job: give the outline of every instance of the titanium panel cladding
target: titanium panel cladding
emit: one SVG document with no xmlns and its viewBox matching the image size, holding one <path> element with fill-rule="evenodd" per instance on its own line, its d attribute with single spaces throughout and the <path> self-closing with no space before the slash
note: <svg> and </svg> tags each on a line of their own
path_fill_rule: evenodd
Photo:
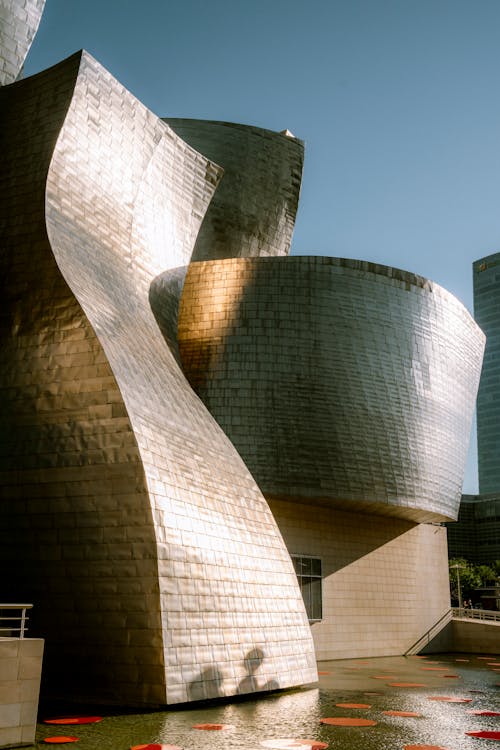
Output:
<svg viewBox="0 0 500 750">
<path fill-rule="evenodd" d="M 192 261 L 240 257 L 287 255 L 289 251 L 299 199 L 304 151 L 303 143 L 292 136 L 246 125 L 224 122 L 167 118 L 166 121 L 176 133 L 201 153 L 222 166 L 224 173 L 221 183 L 208 209 L 195 245 Z"/>
<path fill-rule="evenodd" d="M 477 402 L 477 424 L 479 491 L 482 494 L 500 491 L 500 275 L 500 253 L 496 253 L 476 261 L 473 266 L 474 314 L 477 322 L 486 335 L 486 344 L 482 374 L 479 387 Z"/>
<path fill-rule="evenodd" d="M 26 57 L 38 28 L 45 4 L 45 0 L 0 0 L 0 85 L 10 84 L 16 80 L 21 72 Z"/>
<path fill-rule="evenodd" d="M 285 258 L 238 259 L 191 264 L 180 305 L 179 342 L 182 364 L 190 382 L 234 443 L 266 496 L 337 504 L 350 508 L 396 515 L 421 522 L 456 518 L 485 337 L 462 304 L 438 285 L 407 272 L 359 261 L 331 258 L 293 257 Z"/>
<path fill-rule="evenodd" d="M 6 240 L 1 252 L 2 272 L 9 282 L 2 306 L 0 386 L 3 426 L 0 443 L 2 536 L 0 557 L 12 572 L 12 595 L 33 600 L 47 646 L 44 670 L 48 681 L 96 699 L 154 705 L 204 699 L 308 683 L 316 679 L 313 643 L 293 567 L 268 505 L 232 444 L 191 389 L 153 316 L 148 296 L 157 274 L 187 264 L 205 211 L 220 177 L 220 168 L 195 151 L 129 93 L 86 52 L 42 74 L 1 90 L 2 102 L 9 116 L 2 122 L 2 146 L 7 156 L 1 183 L 0 219 Z M 258 671 L 248 666 L 259 652 Z"/>
</svg>

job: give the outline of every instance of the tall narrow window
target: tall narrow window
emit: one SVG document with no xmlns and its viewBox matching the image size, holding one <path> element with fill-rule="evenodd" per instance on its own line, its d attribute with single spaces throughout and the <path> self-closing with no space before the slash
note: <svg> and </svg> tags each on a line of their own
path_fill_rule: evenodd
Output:
<svg viewBox="0 0 500 750">
<path fill-rule="evenodd" d="M 322 619 L 322 583 L 321 558 L 291 555 L 292 559 L 308 617 L 310 622 L 318 621 Z"/>
</svg>

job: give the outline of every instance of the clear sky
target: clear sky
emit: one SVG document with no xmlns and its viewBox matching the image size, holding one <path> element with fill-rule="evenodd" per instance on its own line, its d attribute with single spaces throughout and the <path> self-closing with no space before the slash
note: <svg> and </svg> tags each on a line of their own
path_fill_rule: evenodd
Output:
<svg viewBox="0 0 500 750">
<path fill-rule="evenodd" d="M 279 131 L 287 128 L 306 143 L 306 162 L 292 253 L 354 257 L 404 268 L 439 282 L 472 309 L 471 262 L 500 248 L 500 0 L 268 0 L 47 0 L 42 22 L 25 67 L 28 76 L 83 48 L 93 54 L 113 75 L 159 116 L 207 118 L 247 123 Z M 471 451 L 464 492 L 476 492 L 475 450 Z"/>
</svg>

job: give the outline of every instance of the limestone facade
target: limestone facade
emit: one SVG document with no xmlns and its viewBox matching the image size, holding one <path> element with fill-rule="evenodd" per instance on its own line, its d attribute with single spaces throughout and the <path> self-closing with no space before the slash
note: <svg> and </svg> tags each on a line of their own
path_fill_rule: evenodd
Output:
<svg viewBox="0 0 500 750">
<path fill-rule="evenodd" d="M 8 747 L 34 744 L 35 738 L 43 652 L 43 640 L 35 639 L 0 638 L 0 747 Z"/>
</svg>

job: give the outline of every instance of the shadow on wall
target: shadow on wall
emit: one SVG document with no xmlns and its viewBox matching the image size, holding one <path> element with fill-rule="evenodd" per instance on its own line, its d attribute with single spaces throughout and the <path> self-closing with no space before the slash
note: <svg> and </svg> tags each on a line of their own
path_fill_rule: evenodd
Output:
<svg viewBox="0 0 500 750">
<path fill-rule="evenodd" d="M 278 690 L 281 685 L 274 679 L 260 682 L 256 673 L 265 659 L 264 652 L 259 648 L 252 648 L 245 656 L 243 663 L 246 675 L 238 684 L 236 694 L 242 695 L 251 693 Z M 197 680 L 191 682 L 188 688 L 189 700 L 194 701 L 226 697 L 227 693 L 223 690 L 224 676 L 217 667 L 209 667 L 201 672 Z"/>
<path fill-rule="evenodd" d="M 324 529 L 330 529 L 330 540 L 334 540 L 334 550 L 329 543 L 328 554 L 322 554 L 323 576 L 328 576 L 350 566 L 379 549 L 394 542 L 399 544 L 398 539 L 418 526 L 415 522 L 388 516 L 369 514 L 362 516 L 358 513 L 341 510 L 320 505 L 316 506 L 314 516 L 311 515 L 310 506 L 301 503 L 272 499 L 268 498 L 268 503 L 284 537 L 288 549 L 294 549 L 297 538 L 302 539 L 303 554 L 319 555 L 316 538 L 318 533 L 324 533 Z M 303 518 L 308 518 L 309 535 L 304 534 Z"/>
</svg>

